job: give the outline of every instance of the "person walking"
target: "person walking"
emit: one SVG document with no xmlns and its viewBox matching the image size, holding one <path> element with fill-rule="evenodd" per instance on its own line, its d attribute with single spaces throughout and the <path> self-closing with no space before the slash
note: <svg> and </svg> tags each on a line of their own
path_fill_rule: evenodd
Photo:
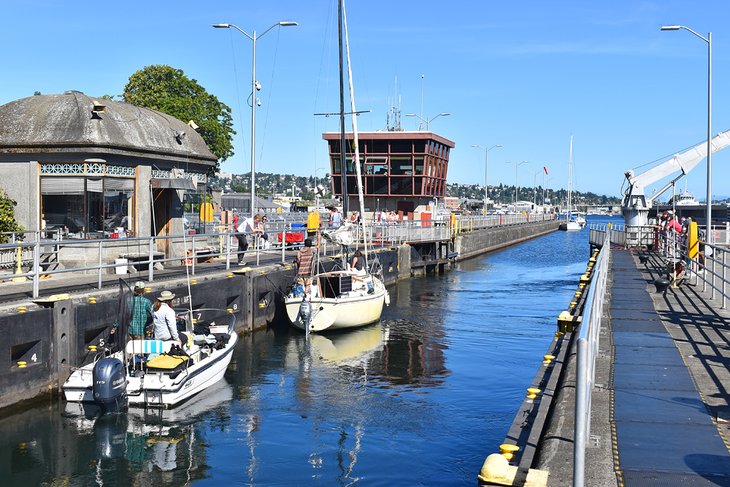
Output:
<svg viewBox="0 0 730 487">
<path fill-rule="evenodd" d="M 249 239 L 254 239 L 256 233 L 262 231 L 259 226 L 260 218 L 259 214 L 254 216 L 244 219 L 237 228 L 236 238 L 238 239 L 238 265 L 245 265 L 245 253 L 249 246 Z"/>
</svg>

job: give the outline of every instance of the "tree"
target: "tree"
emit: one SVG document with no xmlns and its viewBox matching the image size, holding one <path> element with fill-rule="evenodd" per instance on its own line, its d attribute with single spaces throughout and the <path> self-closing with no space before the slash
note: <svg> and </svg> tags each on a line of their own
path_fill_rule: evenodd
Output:
<svg viewBox="0 0 730 487">
<path fill-rule="evenodd" d="M 24 229 L 19 225 L 15 219 L 15 211 L 16 201 L 11 198 L 2 190 L 0 190 L 0 232 L 20 232 Z M 8 241 L 7 235 L 0 234 L 0 243 L 7 243 Z"/>
<path fill-rule="evenodd" d="M 188 78 L 182 70 L 165 65 L 152 65 L 144 68 L 131 75 L 122 95 L 125 102 L 163 112 L 183 121 L 193 120 L 198 126 L 197 130 L 220 163 L 234 154 L 232 141 L 235 133 L 232 127 L 231 108 L 219 101 L 217 97 L 209 93 L 193 79 Z"/>
</svg>

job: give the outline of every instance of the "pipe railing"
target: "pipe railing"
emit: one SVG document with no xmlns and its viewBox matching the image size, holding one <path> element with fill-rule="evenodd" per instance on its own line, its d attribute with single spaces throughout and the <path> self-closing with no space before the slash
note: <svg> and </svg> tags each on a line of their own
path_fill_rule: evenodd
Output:
<svg viewBox="0 0 730 487">
<path fill-rule="evenodd" d="M 70 273 L 96 273 L 97 288 L 102 289 L 104 275 L 123 267 L 134 266 L 138 272 L 147 271 L 147 281 L 154 281 L 155 265 L 173 263 L 188 267 L 192 276 L 196 274 L 199 259 L 224 261 L 226 269 L 231 269 L 231 260 L 243 253 L 258 265 L 262 259 L 286 262 L 286 249 L 301 245 L 306 235 L 307 227 L 296 227 L 280 222 L 268 222 L 265 229 L 269 236 L 268 242 L 257 233 L 246 236 L 252 241 L 245 252 L 238 252 L 237 232 L 219 231 L 214 233 L 85 240 L 81 239 L 62 239 L 59 233 L 52 239 L 44 239 L 45 232 L 25 232 L 22 238 L 13 236 L 14 243 L 0 244 L 0 266 L 9 268 L 8 272 L 0 274 L 0 281 L 30 279 L 33 284 L 33 299 L 39 296 L 41 278 Z M 554 220 L 554 215 L 515 215 L 459 216 L 454 222 L 425 220 L 396 223 L 378 223 L 364 226 L 354 225 L 354 245 L 360 247 L 364 244 L 365 230 L 372 248 L 387 247 L 409 243 L 447 240 L 458 234 L 488 228 Z M 322 239 L 321 253 L 325 256 L 334 256 L 340 252 L 340 246 Z M 42 263 L 41 258 L 54 253 L 58 261 Z M 287 235 L 298 234 L 295 242 L 287 242 Z M 54 263 L 63 264 L 63 268 L 52 268 Z M 225 230 L 228 226 L 218 226 L 213 229 Z M 170 249 L 164 253 L 159 248 Z M 22 266 L 29 269 L 22 273 Z"/>
<path fill-rule="evenodd" d="M 595 269 L 583 312 L 583 316 L 577 337 L 576 389 L 575 404 L 573 475 L 573 487 L 584 487 L 586 443 L 590 435 L 592 392 L 595 383 L 595 363 L 599 347 L 599 337 L 606 291 L 606 286 L 611 245 L 611 226 L 606 226 L 603 242 L 595 264 Z"/>
</svg>

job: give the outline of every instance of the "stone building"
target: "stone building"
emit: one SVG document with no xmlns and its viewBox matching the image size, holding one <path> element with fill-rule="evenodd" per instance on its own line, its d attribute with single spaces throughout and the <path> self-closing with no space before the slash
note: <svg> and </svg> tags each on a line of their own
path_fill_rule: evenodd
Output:
<svg viewBox="0 0 730 487">
<path fill-rule="evenodd" d="M 206 174 L 217 163 L 191 120 L 188 124 L 163 113 L 125 103 L 90 97 L 78 91 L 69 91 L 63 94 L 39 95 L 21 99 L 0 106 L 0 185 L 17 203 L 16 218 L 25 229 L 47 235 L 59 232 L 67 239 L 92 239 L 183 234 L 183 194 L 205 186 Z M 157 247 L 166 247 L 165 240 L 160 240 Z"/>
</svg>

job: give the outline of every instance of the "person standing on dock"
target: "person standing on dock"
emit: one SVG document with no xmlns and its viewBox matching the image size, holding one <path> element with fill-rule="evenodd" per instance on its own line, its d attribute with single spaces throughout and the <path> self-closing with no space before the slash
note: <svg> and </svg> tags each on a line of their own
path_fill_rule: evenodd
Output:
<svg viewBox="0 0 730 487">
<path fill-rule="evenodd" d="M 259 214 L 245 219 L 237 226 L 237 232 L 236 237 L 238 241 L 238 265 L 245 265 L 244 257 L 249 245 L 249 238 L 255 238 L 255 233 L 262 231 L 259 226 L 260 218 Z"/>
<path fill-rule="evenodd" d="M 340 227 L 342 220 L 342 216 L 336 207 L 330 207 L 329 229 L 336 229 Z"/>
</svg>

